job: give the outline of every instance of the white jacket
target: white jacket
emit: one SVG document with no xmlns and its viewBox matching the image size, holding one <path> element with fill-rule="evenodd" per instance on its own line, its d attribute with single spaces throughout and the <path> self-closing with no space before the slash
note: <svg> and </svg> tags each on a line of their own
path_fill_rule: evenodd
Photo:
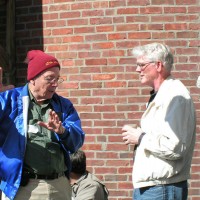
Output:
<svg viewBox="0 0 200 200">
<path fill-rule="evenodd" d="M 134 162 L 133 173 L 133 182 L 134 188 L 137 188 L 162 184 L 166 184 L 180 182 L 189 178 L 191 162 L 195 143 L 196 121 L 194 105 L 190 95 L 185 86 L 178 80 L 177 80 L 170 77 L 164 81 L 159 89 L 155 98 L 149 105 L 147 109 L 144 113 L 141 119 L 141 129 L 146 133 L 137 149 Z"/>
</svg>

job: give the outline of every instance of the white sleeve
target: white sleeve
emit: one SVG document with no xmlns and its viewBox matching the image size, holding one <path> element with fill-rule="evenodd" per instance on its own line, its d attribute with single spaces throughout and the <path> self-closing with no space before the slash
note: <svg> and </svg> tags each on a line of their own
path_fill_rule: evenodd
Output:
<svg viewBox="0 0 200 200">
<path fill-rule="evenodd" d="M 195 113 L 193 103 L 191 99 L 187 99 L 182 96 L 178 96 L 173 98 L 165 109 L 166 113 L 163 118 L 155 123 L 159 123 L 159 129 L 154 129 L 159 132 L 155 134 L 148 133 L 148 131 L 145 131 L 146 133 L 142 139 L 141 144 L 146 151 L 150 151 L 154 155 L 164 159 L 173 160 L 180 159 L 184 155 L 191 143 L 195 131 L 196 123 Z"/>
</svg>

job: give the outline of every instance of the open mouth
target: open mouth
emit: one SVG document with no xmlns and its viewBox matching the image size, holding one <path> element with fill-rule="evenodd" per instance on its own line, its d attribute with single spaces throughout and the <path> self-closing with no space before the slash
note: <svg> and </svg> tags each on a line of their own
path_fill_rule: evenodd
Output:
<svg viewBox="0 0 200 200">
<path fill-rule="evenodd" d="M 140 75 L 140 79 L 142 79 L 144 76 L 145 75 Z"/>
<path fill-rule="evenodd" d="M 51 93 L 55 93 L 55 90 L 50 90 L 47 92 Z"/>
</svg>

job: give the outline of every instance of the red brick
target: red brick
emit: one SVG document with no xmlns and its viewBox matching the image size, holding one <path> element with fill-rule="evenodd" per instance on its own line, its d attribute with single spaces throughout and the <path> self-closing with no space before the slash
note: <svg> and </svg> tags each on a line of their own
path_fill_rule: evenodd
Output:
<svg viewBox="0 0 200 200">
<path fill-rule="evenodd" d="M 86 65 L 106 65 L 107 63 L 107 59 L 87 59 L 86 61 Z"/>
</svg>

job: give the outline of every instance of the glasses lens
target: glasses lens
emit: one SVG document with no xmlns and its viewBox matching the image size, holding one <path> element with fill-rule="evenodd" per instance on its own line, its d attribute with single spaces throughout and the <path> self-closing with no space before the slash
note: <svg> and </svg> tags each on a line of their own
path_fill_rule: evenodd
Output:
<svg viewBox="0 0 200 200">
<path fill-rule="evenodd" d="M 154 63 L 154 61 L 150 61 L 152 62 L 144 63 L 137 64 L 137 67 L 141 68 L 140 69 L 140 70 L 144 70 L 146 67 L 152 63 Z"/>
<path fill-rule="evenodd" d="M 58 84 L 60 84 L 65 80 L 63 78 L 59 78 L 58 80 Z"/>
</svg>

